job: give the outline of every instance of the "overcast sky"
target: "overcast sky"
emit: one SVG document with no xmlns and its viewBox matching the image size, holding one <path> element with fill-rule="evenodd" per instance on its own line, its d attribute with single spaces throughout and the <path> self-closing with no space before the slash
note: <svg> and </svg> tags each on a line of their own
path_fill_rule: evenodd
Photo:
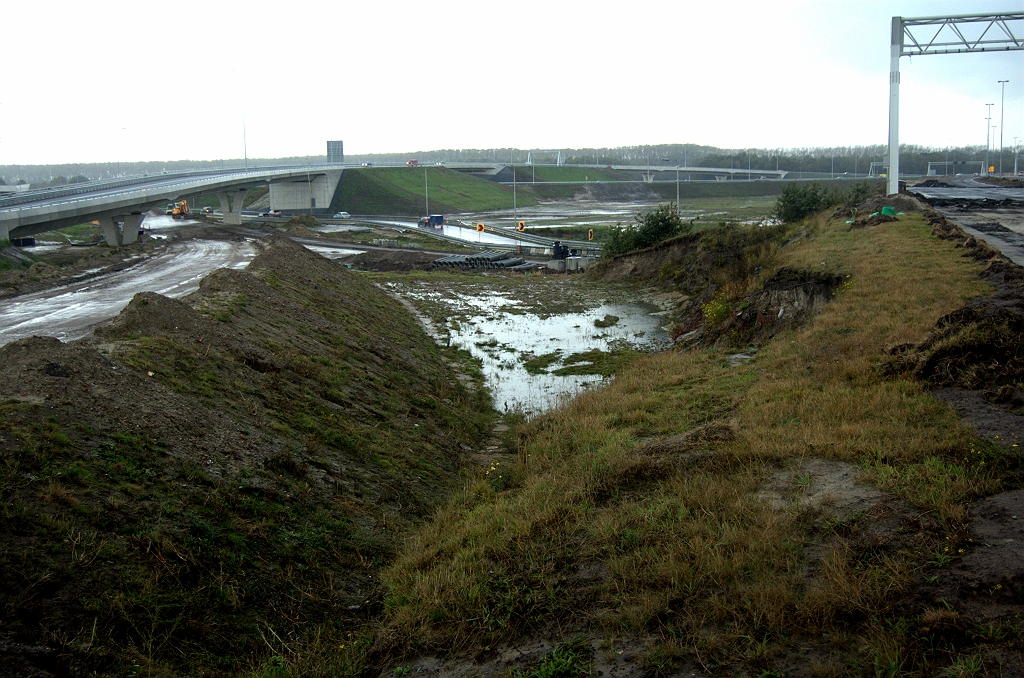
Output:
<svg viewBox="0 0 1024 678">
<path fill-rule="evenodd" d="M 276 2 L 52 1 L 4 1 L 0 7 L 0 164 L 237 158 L 243 155 L 243 116 L 249 157 L 324 155 L 326 139 L 343 139 L 347 154 L 457 148 L 575 148 L 667 143 L 711 144 L 729 149 L 886 144 L 890 18 L 1022 10 L 1022 0 L 867 0 L 644 2 L 636 0 L 595 1 L 357 2 Z M 994 103 L 992 124 L 999 125 L 1000 79 L 1010 79 L 1005 92 L 1005 147 L 1024 134 L 1024 52 L 902 58 L 901 142 L 934 146 L 986 144 L 986 103 Z"/>
</svg>

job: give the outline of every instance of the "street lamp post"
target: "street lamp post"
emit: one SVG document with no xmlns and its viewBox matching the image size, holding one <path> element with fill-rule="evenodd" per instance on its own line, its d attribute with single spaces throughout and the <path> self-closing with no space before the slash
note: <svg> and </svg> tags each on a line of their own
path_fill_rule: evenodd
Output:
<svg viewBox="0 0 1024 678">
<path fill-rule="evenodd" d="M 985 105 L 988 107 L 988 114 L 986 120 L 986 147 L 985 166 L 982 174 L 987 174 L 990 160 L 989 156 L 991 145 L 990 143 L 991 139 L 991 131 L 990 127 L 991 115 L 991 108 L 995 103 L 989 103 Z"/>
<path fill-rule="evenodd" d="M 999 125 L 1000 133 L 999 167 L 1000 176 L 1002 174 L 1003 138 L 1004 116 L 1005 84 L 1010 80 L 999 80 L 998 83 L 1001 84 L 1001 106 L 1000 127 Z"/>
</svg>

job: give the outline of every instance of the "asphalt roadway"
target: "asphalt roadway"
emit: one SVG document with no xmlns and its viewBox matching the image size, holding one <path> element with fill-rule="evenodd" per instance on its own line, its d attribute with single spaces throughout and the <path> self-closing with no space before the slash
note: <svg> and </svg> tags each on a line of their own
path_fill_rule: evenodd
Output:
<svg viewBox="0 0 1024 678">
<path fill-rule="evenodd" d="M 949 185 L 934 187 L 911 186 L 906 189 L 931 203 L 934 208 L 973 236 L 1000 250 L 1005 256 L 1018 265 L 1024 266 L 1024 188 L 1012 188 L 993 186 L 980 182 L 974 177 L 935 177 L 936 182 Z"/>
</svg>

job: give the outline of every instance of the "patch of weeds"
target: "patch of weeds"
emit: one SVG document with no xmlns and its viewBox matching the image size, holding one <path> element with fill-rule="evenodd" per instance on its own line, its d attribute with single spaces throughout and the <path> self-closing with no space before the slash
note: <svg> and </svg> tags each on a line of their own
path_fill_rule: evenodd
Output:
<svg viewBox="0 0 1024 678">
<path fill-rule="evenodd" d="M 526 370 L 529 374 L 542 374 L 547 372 L 547 368 L 559 360 L 561 356 L 561 351 L 557 350 L 554 352 L 545 354 L 524 360 L 523 365 Z"/>
<path fill-rule="evenodd" d="M 922 463 L 896 466 L 888 462 L 880 451 L 873 460 L 866 463 L 866 470 L 874 479 L 880 488 L 901 493 L 916 504 L 936 511 L 943 521 L 962 521 L 965 517 L 965 502 L 975 497 L 993 493 L 1000 487 L 1000 481 L 992 465 L 980 460 L 976 464 L 951 461 L 935 456 L 926 457 Z"/>
<path fill-rule="evenodd" d="M 595 327 L 601 328 L 605 328 L 613 326 L 619 322 L 620 318 L 614 315 L 606 314 L 603 319 L 595 319 L 594 322 Z"/>
<path fill-rule="evenodd" d="M 516 487 L 518 483 L 518 474 L 514 468 L 502 468 L 500 462 L 495 461 L 491 463 L 490 467 L 485 473 L 485 479 L 490 486 L 496 493 Z"/>
<path fill-rule="evenodd" d="M 637 353 L 631 349 L 626 349 L 608 352 L 597 349 L 593 349 L 589 351 L 571 354 L 564 361 L 564 367 L 555 370 L 551 373 L 561 376 L 576 375 L 594 375 L 609 376 L 613 374 L 625 363 L 631 360 Z"/>
<path fill-rule="evenodd" d="M 988 675 L 985 670 L 983 661 L 980 658 L 973 656 L 967 657 L 959 657 L 952 664 L 941 671 L 937 675 L 943 678 L 972 678 L 976 676 Z"/>
<path fill-rule="evenodd" d="M 271 678 L 275 676 L 285 676 L 288 672 L 288 667 L 285 658 L 278 655 L 275 655 L 266 660 L 262 665 L 257 675 L 261 678 Z"/>
<path fill-rule="evenodd" d="M 588 676 L 592 674 L 593 664 L 593 653 L 589 640 L 584 636 L 579 636 L 559 645 L 544 657 L 534 666 L 524 671 L 516 671 L 513 675 L 517 678 L 575 678 L 579 676 Z"/>
<path fill-rule="evenodd" d="M 721 324 L 730 314 L 731 307 L 728 301 L 724 298 L 717 298 L 701 306 L 701 312 L 707 326 L 711 327 L 715 327 Z"/>
</svg>

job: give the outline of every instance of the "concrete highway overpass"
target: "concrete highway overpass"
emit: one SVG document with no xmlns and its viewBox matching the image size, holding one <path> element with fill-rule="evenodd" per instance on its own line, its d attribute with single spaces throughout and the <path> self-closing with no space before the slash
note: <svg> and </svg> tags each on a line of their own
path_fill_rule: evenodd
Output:
<svg viewBox="0 0 1024 678">
<path fill-rule="evenodd" d="M 677 170 L 681 177 L 685 175 L 691 179 L 693 175 L 697 175 L 704 179 L 731 180 L 744 179 L 784 179 L 789 172 L 785 170 L 766 170 L 739 168 L 724 168 L 689 166 L 660 165 L 611 165 L 611 169 L 624 172 L 640 173 L 646 181 L 654 181 L 655 173 L 670 173 L 674 176 Z"/>
<path fill-rule="evenodd" d="M 21 237 L 98 220 L 108 243 L 120 245 L 134 242 L 145 213 L 156 207 L 193 196 L 216 194 L 220 200 L 224 224 L 240 224 L 242 204 L 245 194 L 253 188 L 269 184 L 271 205 L 282 210 L 328 209 L 331 204 L 344 167 L 319 165 L 306 167 L 240 169 L 209 172 L 180 173 L 66 186 L 53 190 L 33 191 L 0 197 L 0 240 Z"/>
</svg>

